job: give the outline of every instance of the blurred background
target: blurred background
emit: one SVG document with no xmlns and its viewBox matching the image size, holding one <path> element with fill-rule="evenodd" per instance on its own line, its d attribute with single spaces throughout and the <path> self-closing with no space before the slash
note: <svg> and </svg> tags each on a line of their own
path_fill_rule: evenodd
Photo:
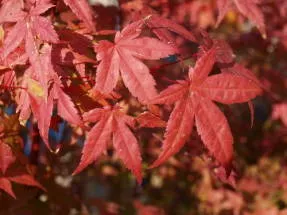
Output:
<svg viewBox="0 0 287 215">
<path fill-rule="evenodd" d="M 234 169 L 229 177 L 208 155 L 195 129 L 189 141 L 180 152 L 158 168 L 152 169 L 147 168 L 158 155 L 163 137 L 164 128 L 136 128 L 134 132 L 141 146 L 143 161 L 144 180 L 141 185 L 137 184 L 135 178 L 121 163 L 111 149 L 97 161 L 96 165 L 91 165 L 78 175 L 72 176 L 72 172 L 79 163 L 85 135 L 81 129 L 73 128 L 55 114 L 52 119 L 49 135 L 51 144 L 60 150 L 54 153 L 49 152 L 41 140 L 37 127 L 32 118 L 22 127 L 19 123 L 15 105 L 11 99 L 11 91 L 3 89 L 0 96 L 2 140 L 9 144 L 17 154 L 20 163 L 25 163 L 38 181 L 46 188 L 47 192 L 34 188 L 12 183 L 17 200 L 2 192 L 0 194 L 0 215 L 28 215 L 32 214 L 53 215 L 110 215 L 114 214 L 167 215 L 287 215 L 287 209 L 287 29 L 287 0 L 255 0 L 265 17 L 267 39 L 264 39 L 252 21 L 242 16 L 235 7 L 228 11 L 221 24 L 215 29 L 218 12 L 215 0 L 136 0 L 132 1 L 100 0 L 89 0 L 96 15 L 97 31 L 120 30 L 126 24 L 154 13 L 173 20 L 191 30 L 199 28 L 209 33 L 211 38 L 226 41 L 231 47 L 236 57 L 236 61 L 252 71 L 258 78 L 264 87 L 264 94 L 252 101 L 254 106 L 254 123 L 252 127 L 248 105 L 242 104 L 227 106 L 220 106 L 228 119 L 235 140 L 234 145 L 235 150 Z M 164 75 L 168 80 L 159 81 L 159 87 L 167 81 L 183 78 L 181 63 L 173 63 L 177 59 L 169 58 L 162 62 L 168 66 L 160 67 L 154 76 L 160 80 Z M 57 0 L 58 19 L 72 26 L 73 13 Z M 136 100 L 127 96 L 129 98 L 121 101 L 121 106 L 127 108 L 130 114 L 137 116 L 143 109 Z M 183 50 L 195 50 L 194 44 L 178 39 Z M 112 39 L 114 35 L 101 33 L 95 40 Z M 194 62 L 188 58 L 183 64 L 189 65 Z M 168 120 L 168 113 L 162 113 L 163 120 Z M 146 62 L 150 67 L 154 67 L 153 62 Z M 122 90 L 122 95 L 127 95 L 128 91 Z"/>
</svg>

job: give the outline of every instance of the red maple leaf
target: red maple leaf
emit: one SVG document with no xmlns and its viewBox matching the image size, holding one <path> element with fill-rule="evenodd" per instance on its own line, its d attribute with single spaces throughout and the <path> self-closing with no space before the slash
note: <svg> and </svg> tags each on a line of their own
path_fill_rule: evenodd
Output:
<svg viewBox="0 0 287 215">
<path fill-rule="evenodd" d="M 49 3 L 49 1 L 36 1 L 36 4 L 34 5 L 25 4 L 25 6 L 30 7 L 28 11 L 24 11 L 24 3 L 20 0 L 15 2 L 14 0 L 12 1 L 4 1 L 2 6 L 0 10 L 0 14 L 4 16 L 0 18 L 0 23 L 9 22 L 16 22 L 12 29 L 10 29 L 5 38 L 1 51 L 1 58 L 4 59 L 19 46 L 24 39 L 26 42 L 26 52 L 30 58 L 35 54 L 33 49 L 36 43 L 34 38 L 38 37 L 44 41 L 56 43 L 58 40 L 57 34 L 54 29 L 52 24 L 48 18 L 39 15 L 45 12 L 49 9 L 55 5 Z M 13 11 L 11 16 L 10 11 Z M 29 60 L 33 61 L 32 59 Z M 14 4 L 11 3 L 14 2 Z"/>
<path fill-rule="evenodd" d="M 233 155 L 233 138 L 227 120 L 224 115 L 216 105 L 212 101 L 228 104 L 246 102 L 260 94 L 261 90 L 256 83 L 240 76 L 225 73 L 209 76 L 208 75 L 212 70 L 214 63 L 216 59 L 215 48 L 212 48 L 199 58 L 194 68 L 189 68 L 189 80 L 181 80 L 176 84 L 170 86 L 165 90 L 160 93 L 158 97 L 154 99 L 153 103 L 162 104 L 176 104 L 169 118 L 161 153 L 156 161 L 152 164 L 152 168 L 158 166 L 180 150 L 188 139 L 192 131 L 195 117 L 195 124 L 203 142 L 207 148 L 223 166 L 228 167 Z"/>
<path fill-rule="evenodd" d="M 25 71 L 25 77 L 22 82 L 23 89 L 21 91 L 18 102 L 17 113 L 19 110 L 20 114 L 19 117 L 20 121 L 26 121 L 30 116 L 31 110 L 38 124 L 39 132 L 43 140 L 49 149 L 48 137 L 48 133 L 51 121 L 51 118 L 54 105 L 54 101 L 56 101 L 58 113 L 59 116 L 66 120 L 70 123 L 76 125 L 82 125 L 81 119 L 75 106 L 70 97 L 63 91 L 61 81 L 57 74 L 54 70 L 51 60 L 51 46 L 45 45 L 41 48 L 41 53 L 38 57 L 45 67 L 42 71 L 46 76 L 47 80 L 51 80 L 51 90 L 46 89 L 37 78 L 39 77 L 35 73 L 34 68 L 32 66 Z"/>
<path fill-rule="evenodd" d="M 87 112 L 83 115 L 84 121 L 91 122 L 96 122 L 96 123 L 89 132 L 83 149 L 80 163 L 76 169 L 73 174 L 77 174 L 98 158 L 103 152 L 103 151 L 107 149 L 107 145 L 113 135 L 113 145 L 116 151 L 117 155 L 124 163 L 127 168 L 131 170 L 136 177 L 138 182 L 141 183 L 142 179 L 141 166 L 141 159 L 140 150 L 138 145 L 137 140 L 131 131 L 129 127 L 133 128 L 135 120 L 131 117 L 125 114 L 124 114 L 117 106 L 113 108 L 109 107 L 101 108 L 97 108 Z"/>
<path fill-rule="evenodd" d="M 115 44 L 105 40 L 100 41 L 99 43 L 95 48 L 97 54 L 97 58 L 100 62 L 97 69 L 95 89 L 106 94 L 110 93 L 115 87 L 119 78 L 120 72 L 124 83 L 134 97 L 138 97 L 140 101 L 145 102 L 155 97 L 157 94 L 155 87 L 155 81 L 149 72 L 149 68 L 138 59 L 144 59 L 153 60 L 162 58 L 176 53 L 177 51 L 175 48 L 160 41 L 154 38 L 144 37 L 139 37 L 144 22 L 141 20 L 131 24 L 124 28 L 121 32 L 117 32 L 115 38 Z"/>
<path fill-rule="evenodd" d="M 47 18 L 40 15 L 49 9 L 54 6 L 49 0 L 41 0 L 34 3 L 25 2 L 25 5 L 22 0 L 15 4 L 17 5 L 16 9 L 11 9 L 15 6 L 8 1 L 4 1 L 0 11 L 4 16 L 0 22 L 13 22 L 17 21 L 17 23 L 9 30 L 1 48 L 1 58 L 4 59 L 25 41 L 25 49 L 30 61 L 33 70 L 32 70 L 37 79 L 43 87 L 45 91 L 45 96 L 47 96 L 48 86 L 48 74 L 45 59 L 43 54 L 40 58 L 39 45 L 40 47 L 39 40 L 54 43 L 58 42 L 58 36 L 53 27 L 51 21 Z M 13 10 L 13 16 L 9 15 L 9 10 Z M 15 19 L 16 16 L 19 19 Z"/>
</svg>

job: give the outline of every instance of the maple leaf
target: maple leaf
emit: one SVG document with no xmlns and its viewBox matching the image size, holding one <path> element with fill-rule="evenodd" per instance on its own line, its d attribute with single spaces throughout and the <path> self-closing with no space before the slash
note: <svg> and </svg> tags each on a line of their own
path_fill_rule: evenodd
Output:
<svg viewBox="0 0 287 215">
<path fill-rule="evenodd" d="M 0 190 L 3 190 L 14 198 L 16 199 L 16 197 L 13 191 L 12 187 L 11 182 L 13 182 L 24 185 L 28 186 L 32 186 L 37 187 L 45 191 L 46 189 L 30 175 L 24 172 L 17 172 L 12 174 L 2 175 L 0 173 Z"/>
<path fill-rule="evenodd" d="M 266 32 L 264 20 L 264 16 L 262 12 L 258 6 L 257 5 L 257 1 L 255 0 L 217 0 L 217 6 L 219 13 L 216 26 L 218 26 L 223 19 L 226 13 L 231 9 L 232 5 L 232 1 L 236 6 L 238 10 L 243 16 L 248 18 L 252 22 L 254 22 L 259 30 L 263 37 L 264 38 L 266 38 Z"/>
<path fill-rule="evenodd" d="M 45 12 L 50 8 L 54 6 L 47 1 L 36 1 L 36 3 L 31 5 L 28 4 L 24 5 L 30 9 L 27 12 L 23 10 L 23 7 L 17 7 L 17 11 L 14 12 L 20 16 L 21 16 L 17 22 L 13 27 L 8 33 L 5 39 L 1 48 L 1 58 L 4 59 L 20 45 L 25 39 L 25 49 L 28 56 L 36 78 L 40 83 L 44 89 L 45 97 L 47 97 L 48 85 L 48 78 L 49 68 L 46 67 L 50 65 L 46 62 L 51 58 L 46 54 L 51 54 L 45 51 L 43 52 L 47 55 L 39 53 L 39 43 L 37 38 L 43 41 L 55 43 L 59 41 L 58 36 L 53 27 L 51 22 L 47 18 L 39 15 Z M 7 3 L 9 2 L 5 2 L 1 9 L 0 13 L 6 13 L 6 10 L 14 6 Z M 3 20 L 6 22 L 15 22 L 15 18 L 8 19 L 9 17 Z"/>
<path fill-rule="evenodd" d="M 20 113 L 19 117 L 20 121 L 24 121 L 28 119 L 31 113 L 30 108 L 34 116 L 37 121 L 39 132 L 46 146 L 51 150 L 48 139 L 48 133 L 51 121 L 52 113 L 54 105 L 54 101 L 56 101 L 58 113 L 58 115 L 72 124 L 80 126 L 82 125 L 81 117 L 80 117 L 76 108 L 70 97 L 63 91 L 61 82 L 59 78 L 55 74 L 53 86 L 49 94 L 49 95 L 46 101 L 43 97 L 44 93 L 40 83 L 30 78 L 28 79 L 28 83 L 23 86 L 27 86 L 28 90 L 22 90 L 20 97 L 19 102 L 17 109 Z"/>
<path fill-rule="evenodd" d="M 129 127 L 134 128 L 134 119 L 120 111 L 119 107 L 115 106 L 114 108 L 108 107 L 102 108 L 97 108 L 85 113 L 83 116 L 84 120 L 88 122 L 96 122 L 96 123 L 89 132 L 83 149 L 80 163 L 76 169 L 73 174 L 77 174 L 98 158 L 103 152 L 103 151 L 107 149 L 107 145 L 113 135 L 113 145 L 119 158 L 121 159 L 126 167 L 131 170 L 136 177 L 138 182 L 141 183 L 142 179 L 141 168 L 141 159 L 140 150 L 138 145 L 137 140 L 131 131 Z"/>
<path fill-rule="evenodd" d="M 16 22 L 12 29 L 8 32 L 3 43 L 1 58 L 4 59 L 19 46 L 24 39 L 26 42 L 26 51 L 29 57 L 33 56 L 35 51 L 33 48 L 36 43 L 34 39 L 38 36 L 41 40 L 54 43 L 58 42 L 58 37 L 51 23 L 47 18 L 39 15 L 45 12 L 53 6 L 55 6 L 46 1 L 37 1 L 35 5 L 31 6 L 29 12 L 23 11 L 24 5 L 16 2 L 16 8 L 12 8 L 15 6 L 9 1 L 4 1 L 4 2 L 0 10 L 0 14 L 5 14 L 4 18 L 0 22 L 0 23 L 7 22 Z M 8 12 L 11 10 L 13 11 L 13 16 Z M 34 59 L 30 59 L 32 63 Z"/>
<path fill-rule="evenodd" d="M 162 104 L 176 104 L 168 120 L 166 131 L 161 153 L 158 159 L 153 163 L 151 167 L 156 167 L 165 161 L 180 150 L 188 139 L 192 131 L 195 117 L 195 124 L 203 142 L 207 148 L 213 155 L 223 166 L 228 167 L 233 155 L 233 138 L 227 120 L 224 115 L 216 105 L 212 101 L 228 104 L 246 102 L 260 94 L 261 90 L 254 82 L 238 75 L 224 74 L 225 73 L 208 76 L 212 69 L 216 59 L 215 48 L 212 48 L 197 60 L 195 67 L 189 69 L 189 79 L 179 81 L 175 84 L 170 86 L 165 90 L 160 93 L 158 97 L 153 100 L 153 103 Z"/>
<path fill-rule="evenodd" d="M 76 108 L 70 97 L 63 91 L 63 87 L 61 83 L 60 79 L 57 74 L 54 70 L 51 60 L 51 46 L 44 45 L 41 50 L 42 54 L 38 56 L 39 61 L 42 62 L 44 67 L 42 71 L 43 75 L 46 75 L 46 80 L 51 80 L 52 85 L 50 92 L 46 83 L 46 89 L 38 79 L 38 74 L 35 74 L 35 67 L 31 66 L 25 71 L 25 75 L 22 84 L 22 89 L 19 98 L 18 103 L 17 112 L 20 112 L 19 117 L 20 122 L 24 122 L 30 117 L 31 109 L 34 116 L 37 121 L 39 132 L 46 146 L 50 149 L 48 138 L 48 133 L 51 121 L 52 113 L 54 105 L 54 101 L 56 101 L 58 111 L 58 115 L 72 124 L 77 125 L 82 125 L 81 119 Z"/>
<path fill-rule="evenodd" d="M 16 22 L 20 20 L 24 15 L 24 11 L 21 10 L 24 8 L 24 4 L 23 0 L 3 0 L 1 1 L 0 18 L 0 23 L 7 22 Z"/>
<path fill-rule="evenodd" d="M 100 62 L 97 69 L 95 89 L 105 94 L 110 93 L 116 86 L 120 73 L 125 84 L 133 96 L 137 97 L 140 101 L 145 102 L 151 99 L 157 95 L 155 87 L 155 81 L 149 71 L 148 67 L 138 59 L 144 59 L 153 60 L 162 58 L 176 53 L 178 51 L 173 47 L 168 45 L 154 38 L 143 37 L 139 37 L 143 23 L 143 21 L 141 20 L 125 27 L 121 32 L 117 32 L 115 36 L 115 44 L 105 40 L 100 41 L 99 43 L 95 48 L 97 54 L 97 58 Z"/>
</svg>

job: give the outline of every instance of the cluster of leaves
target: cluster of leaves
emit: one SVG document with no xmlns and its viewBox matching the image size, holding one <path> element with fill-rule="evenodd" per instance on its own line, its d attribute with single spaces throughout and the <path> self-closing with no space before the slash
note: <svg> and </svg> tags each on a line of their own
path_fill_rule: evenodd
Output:
<svg viewBox="0 0 287 215">
<path fill-rule="evenodd" d="M 116 155 L 135 176 L 140 185 L 143 179 L 142 166 L 142 155 L 148 148 L 144 140 L 151 144 L 162 139 L 162 150 L 153 154 L 158 157 L 150 167 L 156 167 L 173 158 L 187 143 L 202 142 L 207 150 L 206 154 L 215 159 L 211 162 L 224 172 L 217 177 L 232 183 L 234 149 L 233 146 L 234 138 L 227 119 L 224 114 L 226 107 L 221 104 L 232 104 L 248 102 L 253 125 L 254 112 L 251 100 L 262 93 L 262 87 L 274 98 L 272 86 L 268 85 L 268 77 L 261 83 L 252 72 L 241 63 L 236 62 L 235 55 L 227 40 L 215 39 L 204 30 L 195 27 L 221 26 L 220 23 L 230 21 L 232 14 L 241 14 L 255 24 L 266 43 L 270 42 L 269 37 L 276 35 L 284 45 L 286 35 L 264 23 L 273 22 L 279 28 L 287 24 L 275 18 L 264 22 L 264 12 L 280 9 L 280 18 L 287 16 L 280 7 L 286 7 L 286 3 L 248 0 L 184 1 L 120 1 L 118 8 L 123 14 L 115 13 L 114 17 L 121 17 L 120 24 L 101 23 L 100 9 L 93 7 L 85 0 L 58 0 L 2 0 L 0 11 L 0 69 L 1 93 L 5 95 L 3 107 L 15 109 L 14 121 L 18 126 L 15 133 L 19 135 L 19 130 L 30 127 L 39 134 L 45 145 L 51 152 L 58 153 L 64 145 L 54 142 L 49 134 L 52 130 L 58 131 L 59 121 L 64 120 L 73 128 L 73 138 L 68 141 L 68 145 L 75 144 L 81 135 L 85 137 L 81 159 L 73 174 L 79 173 L 113 146 Z M 10 181 L 43 188 L 32 176 L 35 172 L 23 154 L 23 145 L 18 138 L 7 139 L 8 130 L 4 128 L 1 132 L 3 137 L 0 143 L 0 188 L 14 197 Z M 274 105 L 273 118 L 280 118 L 286 125 L 286 101 L 277 97 L 278 104 Z M 136 201 L 134 205 L 140 210 L 149 210 Z M 10 117 L 3 112 L 3 120 Z M 227 196 L 233 195 L 231 191 L 225 191 Z M 237 41 L 230 41 L 234 48 Z M 211 19 L 202 20 L 205 15 Z M 245 24 L 239 18 L 238 23 Z M 245 126 L 245 132 L 251 129 Z M 21 167 L 21 171 L 12 170 Z M 228 115 L 231 122 L 235 121 Z"/>
</svg>

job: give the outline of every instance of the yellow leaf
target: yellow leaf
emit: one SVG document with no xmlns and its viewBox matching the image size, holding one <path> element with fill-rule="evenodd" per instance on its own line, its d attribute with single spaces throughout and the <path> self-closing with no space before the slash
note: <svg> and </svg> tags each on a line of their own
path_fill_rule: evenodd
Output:
<svg viewBox="0 0 287 215">
<path fill-rule="evenodd" d="M 4 39 L 5 33 L 3 28 L 1 24 L 0 27 L 0 45 L 1 47 Z"/>
<path fill-rule="evenodd" d="M 232 24 L 236 22 L 237 18 L 237 14 L 233 11 L 229 11 L 226 16 L 226 19 L 228 23 Z"/>
<path fill-rule="evenodd" d="M 37 97 L 41 97 L 43 98 L 45 93 L 44 90 L 44 89 L 40 84 L 39 82 L 33 79 L 29 78 L 27 79 L 28 91 L 28 92 Z"/>
</svg>

